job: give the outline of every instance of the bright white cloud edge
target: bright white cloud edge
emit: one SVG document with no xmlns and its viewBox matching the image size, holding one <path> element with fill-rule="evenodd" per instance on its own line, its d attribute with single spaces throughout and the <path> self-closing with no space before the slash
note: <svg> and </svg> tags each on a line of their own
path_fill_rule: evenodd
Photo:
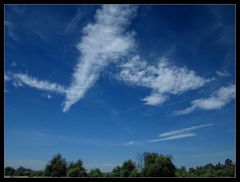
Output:
<svg viewBox="0 0 240 182">
<path fill-rule="evenodd" d="M 219 88 L 213 95 L 207 98 L 201 98 L 191 101 L 191 106 L 183 110 L 177 111 L 174 112 L 175 115 L 181 115 L 188 114 L 192 112 L 197 109 L 208 110 L 220 109 L 226 105 L 233 99 L 235 98 L 235 92 L 236 88 L 235 84 L 230 84 L 230 85 L 223 87 Z"/>
<path fill-rule="evenodd" d="M 77 44 L 77 48 L 82 55 L 78 58 L 78 63 L 74 69 L 71 83 L 67 90 L 63 110 L 64 112 L 68 111 L 71 106 L 83 97 L 89 88 L 95 83 L 99 76 L 101 71 L 108 65 L 113 62 L 128 54 L 129 50 L 131 50 L 134 46 L 133 34 L 124 31 L 126 27 L 134 15 L 136 10 L 135 6 L 125 5 L 103 5 L 102 8 L 97 10 L 95 17 L 95 23 L 88 24 L 87 26 L 83 28 L 83 34 L 81 41 Z"/>
<path fill-rule="evenodd" d="M 168 98 L 170 94 L 177 95 L 187 91 L 196 89 L 202 87 L 213 79 L 206 79 L 197 75 L 194 71 L 190 70 L 186 67 L 178 67 L 170 63 L 170 62 L 167 58 L 163 57 L 158 60 L 157 64 L 150 64 L 149 61 L 143 60 L 139 55 L 133 56 L 133 58 L 119 66 L 121 70 L 116 79 L 120 80 L 130 85 L 140 86 L 151 89 L 151 95 L 147 96 L 142 99 L 146 105 L 160 105 L 164 103 Z"/>
</svg>

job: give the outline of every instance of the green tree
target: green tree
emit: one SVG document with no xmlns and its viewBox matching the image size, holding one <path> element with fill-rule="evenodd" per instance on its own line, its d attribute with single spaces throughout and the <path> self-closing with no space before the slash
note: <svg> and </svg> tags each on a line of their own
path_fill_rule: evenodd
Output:
<svg viewBox="0 0 240 182">
<path fill-rule="evenodd" d="M 132 171 L 136 169 L 136 165 L 135 164 L 132 160 L 128 160 L 128 161 L 123 162 L 121 169 L 121 175 L 119 176 L 125 177 L 129 177 L 132 172 Z"/>
<path fill-rule="evenodd" d="M 99 168 L 94 168 L 96 169 L 91 169 L 89 173 L 89 177 L 103 177 L 104 175 Z"/>
<path fill-rule="evenodd" d="M 176 168 L 172 162 L 172 157 L 167 155 L 167 156 L 156 154 L 158 153 L 144 153 L 144 164 L 143 175 L 147 177 L 171 177 L 175 176 Z"/>
<path fill-rule="evenodd" d="M 32 171 L 33 170 L 25 168 L 21 166 L 17 168 L 14 175 L 17 176 L 30 176 Z"/>
<path fill-rule="evenodd" d="M 43 174 L 44 174 L 42 170 L 32 170 L 32 173 L 31 171 L 30 177 L 43 176 Z"/>
<path fill-rule="evenodd" d="M 176 169 L 176 176 L 179 177 L 187 177 L 188 175 L 187 171 L 185 166 L 182 166 L 178 169 Z"/>
<path fill-rule="evenodd" d="M 62 158 L 61 154 L 58 154 L 54 156 L 53 157 L 49 162 L 46 167 L 44 171 L 44 175 L 46 176 L 57 177 L 61 177 L 66 176 L 66 169 L 67 163 L 65 159 L 63 158 Z"/>
<path fill-rule="evenodd" d="M 15 172 L 15 169 L 11 167 L 5 167 L 5 176 L 13 176 Z"/>
<path fill-rule="evenodd" d="M 111 177 L 120 177 L 121 175 L 121 168 L 122 167 L 118 166 L 114 168 L 113 168 L 112 172 L 108 175 Z"/>
<path fill-rule="evenodd" d="M 86 169 L 83 166 L 83 162 L 80 160 L 76 161 L 78 162 L 70 162 L 67 167 L 67 176 L 72 177 L 86 177 L 87 175 Z"/>
<path fill-rule="evenodd" d="M 224 176 L 233 177 L 234 177 L 235 173 L 235 166 L 232 161 L 233 160 L 227 159 L 225 160 L 224 171 Z"/>
<path fill-rule="evenodd" d="M 135 169 L 131 172 L 130 177 L 142 177 L 142 175 L 141 171 L 137 170 L 139 169 Z"/>
</svg>

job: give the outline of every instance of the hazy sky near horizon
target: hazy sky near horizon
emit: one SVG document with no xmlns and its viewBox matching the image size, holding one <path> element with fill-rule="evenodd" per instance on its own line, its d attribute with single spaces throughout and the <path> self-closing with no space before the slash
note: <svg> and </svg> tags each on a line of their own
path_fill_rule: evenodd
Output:
<svg viewBox="0 0 240 182">
<path fill-rule="evenodd" d="M 4 80 L 5 114 L 4 119 L 5 137 L 4 158 L 5 166 L 9 165 L 15 167 L 22 166 L 37 169 L 42 169 L 52 156 L 60 152 L 67 161 L 83 160 L 84 167 L 89 169 L 97 167 L 104 171 L 109 171 L 114 167 L 129 159 L 136 160 L 137 153 L 150 152 L 155 152 L 172 155 L 177 166 L 183 165 L 189 167 L 211 163 L 224 162 L 227 157 L 235 161 L 236 142 L 235 77 L 235 5 L 230 5 L 5 5 L 4 20 L 5 55 L 4 63 L 5 69 Z"/>
</svg>

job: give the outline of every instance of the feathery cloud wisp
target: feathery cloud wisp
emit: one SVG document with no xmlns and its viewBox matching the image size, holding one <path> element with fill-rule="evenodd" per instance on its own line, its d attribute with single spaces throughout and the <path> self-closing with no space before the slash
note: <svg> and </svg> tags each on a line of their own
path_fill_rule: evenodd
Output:
<svg viewBox="0 0 240 182">
<path fill-rule="evenodd" d="M 213 124 L 211 123 L 207 123 L 209 124 L 204 124 L 191 127 L 177 130 L 172 131 L 163 133 L 158 135 L 160 136 L 158 137 L 166 137 L 170 136 L 177 135 L 193 131 L 194 130 L 196 130 L 204 127 L 213 126 Z"/>
<path fill-rule="evenodd" d="M 192 137 L 196 135 L 195 133 L 182 133 L 184 134 L 180 134 L 166 137 L 158 139 L 150 140 L 149 142 L 153 143 L 162 141 L 171 140 L 179 139 L 188 137 Z"/>
<path fill-rule="evenodd" d="M 133 34 L 126 32 L 125 28 L 129 24 L 132 17 L 134 16 L 136 8 L 134 6 L 126 5 L 103 5 L 102 9 L 97 10 L 95 17 L 95 23 L 86 25 L 83 30 L 84 35 L 81 40 L 77 45 L 77 48 L 81 54 L 81 55 L 78 59 L 79 62 L 74 69 L 73 78 L 69 88 L 67 90 L 66 94 L 66 98 L 64 102 L 64 106 L 63 111 L 67 111 L 72 105 L 84 96 L 86 92 L 95 82 L 98 78 L 100 73 L 103 69 L 105 67 L 112 62 L 117 60 L 121 57 L 127 55 L 128 53 L 134 46 Z"/>
<path fill-rule="evenodd" d="M 70 22 L 66 27 L 64 31 L 66 32 L 70 32 L 68 33 L 72 32 L 72 30 L 76 28 L 76 26 L 80 21 L 83 17 L 84 15 L 84 13 L 79 9 L 78 8 L 76 15 L 72 18 Z"/>
<path fill-rule="evenodd" d="M 13 31 L 15 27 L 14 26 L 10 21 L 4 20 L 4 24 L 6 28 L 5 30 L 8 36 L 15 41 L 18 41 L 19 40 L 19 36 Z"/>
<path fill-rule="evenodd" d="M 143 87 L 150 88 L 152 93 L 148 96 L 142 99 L 147 105 L 159 105 L 165 102 L 170 94 L 180 94 L 186 91 L 196 89 L 204 85 L 212 79 L 206 79 L 197 75 L 195 72 L 185 67 L 178 67 L 169 63 L 167 59 L 163 57 L 159 61 L 157 65 L 149 65 L 146 60 L 141 60 L 140 56 L 136 56 L 127 62 L 120 65 L 121 69 L 120 73 L 117 77 L 117 79 L 125 82 L 131 85 L 141 86 Z"/>
<path fill-rule="evenodd" d="M 216 71 L 216 74 L 223 77 L 227 77 L 231 75 L 226 71 Z"/>
<path fill-rule="evenodd" d="M 43 80 L 39 80 L 39 79 L 33 77 L 26 74 L 21 73 L 17 73 L 12 75 L 13 82 L 15 86 L 20 86 L 27 85 L 27 86 L 42 90 L 53 92 L 61 94 L 65 94 L 65 90 L 66 90 L 64 86 L 58 84 Z"/>
<path fill-rule="evenodd" d="M 130 141 L 124 144 L 127 146 L 129 146 L 135 144 L 135 141 Z"/>
<path fill-rule="evenodd" d="M 190 113 L 197 109 L 210 110 L 216 109 L 220 109 L 230 102 L 231 100 L 235 98 L 235 84 L 230 84 L 229 86 L 223 87 L 222 87 L 215 92 L 214 95 L 207 98 L 202 98 L 194 100 L 191 102 L 191 106 L 183 110 L 177 111 L 174 112 L 175 115 L 181 115 Z"/>
<path fill-rule="evenodd" d="M 190 127 L 176 130 L 168 132 L 163 133 L 158 135 L 160 138 L 148 140 L 139 140 L 135 141 L 133 140 L 126 143 L 125 146 L 129 146 L 138 144 L 151 143 L 159 142 L 163 141 L 172 140 L 180 139 L 190 137 L 196 136 L 196 133 L 191 132 L 194 130 L 197 130 L 201 128 L 212 126 L 214 125 L 211 123 L 206 123 L 208 124 L 203 124 Z"/>
<path fill-rule="evenodd" d="M 4 74 L 4 81 L 8 81 L 12 80 L 11 76 L 8 74 Z"/>
</svg>

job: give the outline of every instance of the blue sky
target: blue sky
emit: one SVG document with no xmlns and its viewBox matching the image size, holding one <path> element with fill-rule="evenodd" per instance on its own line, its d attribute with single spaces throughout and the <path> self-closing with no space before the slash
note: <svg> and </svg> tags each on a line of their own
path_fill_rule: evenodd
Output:
<svg viewBox="0 0 240 182">
<path fill-rule="evenodd" d="M 69 161 L 82 159 L 87 169 L 98 167 L 104 171 L 109 171 L 117 165 L 128 159 L 136 160 L 137 153 L 154 152 L 173 155 L 175 165 L 179 167 L 183 165 L 188 167 L 210 163 L 224 162 L 226 158 L 235 159 L 236 142 L 235 111 L 235 5 L 229 5 L 77 5 L 5 5 L 5 61 L 4 87 L 5 99 L 5 166 L 9 165 L 15 167 L 20 165 L 41 170 L 54 154 L 60 153 Z"/>
</svg>

